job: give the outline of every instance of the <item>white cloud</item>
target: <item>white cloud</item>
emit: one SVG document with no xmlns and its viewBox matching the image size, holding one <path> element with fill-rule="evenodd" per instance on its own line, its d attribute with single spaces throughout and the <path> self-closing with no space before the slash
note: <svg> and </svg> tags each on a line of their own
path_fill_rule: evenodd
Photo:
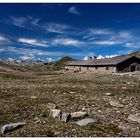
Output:
<svg viewBox="0 0 140 140">
<path fill-rule="evenodd" d="M 83 42 L 78 40 L 67 38 L 57 38 L 59 39 L 54 39 L 52 42 L 53 45 L 63 45 L 70 46 L 68 45 L 75 46 L 82 45 L 83 43 Z"/>
<path fill-rule="evenodd" d="M 4 48 L 0 48 L 0 53 L 4 51 L 6 50 Z"/>
<path fill-rule="evenodd" d="M 10 20 L 8 22 L 9 24 L 13 24 L 13 25 L 23 28 L 25 28 L 32 29 L 29 27 L 34 26 L 39 26 L 39 20 L 41 19 L 34 18 L 30 16 L 24 17 L 18 17 L 10 16 Z"/>
<path fill-rule="evenodd" d="M 76 15 L 80 15 L 80 13 L 75 6 L 73 6 L 68 9 L 68 13 L 75 14 Z"/>
<path fill-rule="evenodd" d="M 108 35 L 112 34 L 112 32 L 106 29 L 89 29 L 89 33 L 93 35 Z"/>
<path fill-rule="evenodd" d="M 48 23 L 44 25 L 42 25 L 42 28 L 48 32 L 57 33 L 63 34 L 64 33 L 68 33 L 68 30 L 69 32 L 71 27 L 70 26 L 65 24 L 52 23 Z"/>
<path fill-rule="evenodd" d="M 98 45 L 114 45 L 122 43 L 118 41 L 113 40 L 115 41 L 111 40 L 100 40 L 98 41 L 92 42 Z"/>
<path fill-rule="evenodd" d="M 107 55 L 103 56 L 101 55 L 97 56 L 97 60 L 98 59 L 110 58 L 118 56 L 119 55 L 113 54 L 111 55 Z"/>
<path fill-rule="evenodd" d="M 119 32 L 119 36 L 122 38 L 127 39 L 131 39 L 132 37 L 132 35 L 128 32 L 124 31 L 120 31 L 122 32 Z"/>
<path fill-rule="evenodd" d="M 1 35 L 0 34 L 0 39 L 1 43 L 3 41 L 7 41 L 9 40 L 5 37 Z"/>
<path fill-rule="evenodd" d="M 12 24 L 19 27 L 24 27 L 24 25 L 26 22 L 26 18 L 22 17 L 18 17 L 10 16 Z"/>
<path fill-rule="evenodd" d="M 111 54 L 113 55 L 106 55 L 105 58 L 110 58 L 118 56 L 115 54 Z"/>
<path fill-rule="evenodd" d="M 105 57 L 101 55 L 97 56 L 97 59 L 104 59 Z"/>
<path fill-rule="evenodd" d="M 18 40 L 19 42 L 31 45 L 40 46 L 46 47 L 47 45 L 47 41 L 41 41 L 34 39 L 20 38 Z"/>
</svg>

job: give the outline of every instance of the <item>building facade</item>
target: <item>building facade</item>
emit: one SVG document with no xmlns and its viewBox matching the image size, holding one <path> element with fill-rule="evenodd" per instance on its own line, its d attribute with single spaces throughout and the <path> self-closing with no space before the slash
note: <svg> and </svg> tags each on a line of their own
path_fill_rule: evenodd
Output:
<svg viewBox="0 0 140 140">
<path fill-rule="evenodd" d="M 90 59 L 89 60 L 81 61 L 74 61 L 68 62 L 65 66 L 65 71 L 78 72 L 97 72 L 108 73 L 123 72 L 127 72 L 140 71 L 140 58 L 138 58 L 134 56 L 117 56 L 117 57 L 101 59 L 97 59 L 96 57 L 90 57 Z"/>
</svg>

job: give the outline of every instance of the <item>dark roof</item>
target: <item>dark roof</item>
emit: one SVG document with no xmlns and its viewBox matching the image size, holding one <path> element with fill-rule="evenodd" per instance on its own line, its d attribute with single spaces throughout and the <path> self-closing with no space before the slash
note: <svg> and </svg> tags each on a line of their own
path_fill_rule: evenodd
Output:
<svg viewBox="0 0 140 140">
<path fill-rule="evenodd" d="M 71 61 L 66 64 L 66 66 L 114 66 L 130 58 L 134 57 L 136 56 L 130 56 L 126 55 L 128 56 L 124 55 L 126 56 L 119 56 L 110 58 L 98 59 L 89 60 L 77 61 Z"/>
</svg>

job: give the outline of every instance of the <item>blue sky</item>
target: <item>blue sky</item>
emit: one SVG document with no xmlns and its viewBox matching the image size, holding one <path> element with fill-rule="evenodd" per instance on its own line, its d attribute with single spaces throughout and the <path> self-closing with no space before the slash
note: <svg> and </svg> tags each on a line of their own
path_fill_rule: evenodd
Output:
<svg viewBox="0 0 140 140">
<path fill-rule="evenodd" d="M 64 56 L 68 56 L 72 57 L 76 59 L 83 59 L 87 56 L 95 55 L 100 57 L 104 56 L 112 56 L 126 54 L 130 52 L 140 50 L 140 4 L 74 4 L 65 4 L 61 3 L 57 4 L 47 4 L 43 3 L 37 4 L 2 4 L 1 2 L 0 7 L 0 58 L 3 59 L 13 58 L 14 59 L 21 59 L 46 60 L 50 61 L 53 60 L 57 60 Z"/>
</svg>

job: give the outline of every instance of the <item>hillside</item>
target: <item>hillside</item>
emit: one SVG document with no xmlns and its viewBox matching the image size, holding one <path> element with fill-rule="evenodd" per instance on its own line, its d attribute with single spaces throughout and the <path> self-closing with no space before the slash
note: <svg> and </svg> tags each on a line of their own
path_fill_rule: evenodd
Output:
<svg viewBox="0 0 140 140">
<path fill-rule="evenodd" d="M 74 61 L 74 59 L 70 57 L 66 56 L 62 58 L 61 59 L 55 62 L 54 67 L 57 69 L 62 69 L 67 62 L 70 61 Z"/>
<path fill-rule="evenodd" d="M 140 58 L 140 51 L 136 51 L 129 54 L 131 57 L 133 55 Z"/>
</svg>

